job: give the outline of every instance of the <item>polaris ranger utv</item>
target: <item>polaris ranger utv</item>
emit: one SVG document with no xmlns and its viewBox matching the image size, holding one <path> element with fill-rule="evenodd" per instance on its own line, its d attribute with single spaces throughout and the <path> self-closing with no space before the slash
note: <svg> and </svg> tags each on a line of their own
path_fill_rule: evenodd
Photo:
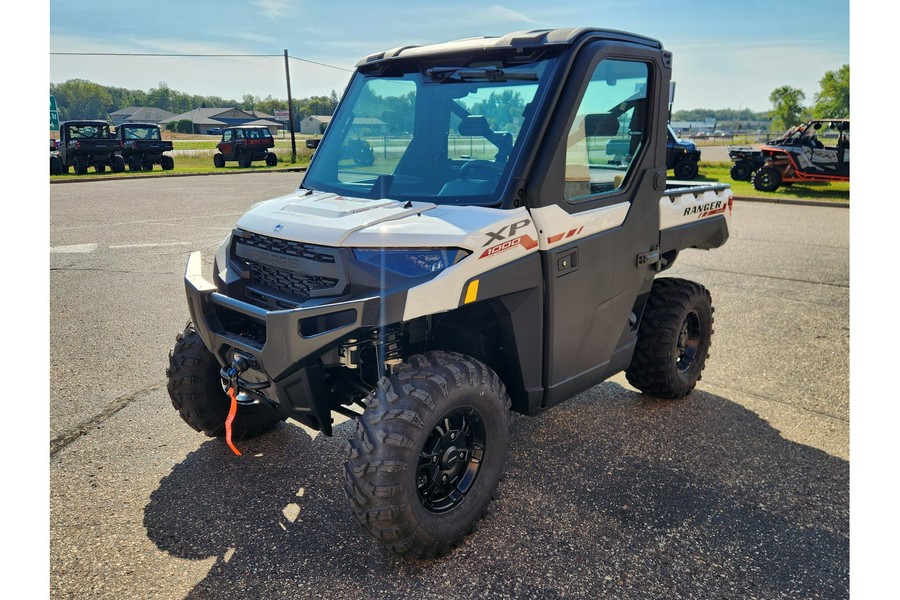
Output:
<svg viewBox="0 0 900 600">
<path fill-rule="evenodd" d="M 56 156 L 51 156 L 50 170 L 52 174 L 68 173 L 70 167 L 79 175 L 85 174 L 92 165 L 97 173 L 105 172 L 107 165 L 114 172 L 118 173 L 125 170 L 125 163 L 121 153 L 123 146 L 111 133 L 109 126 L 104 120 L 72 120 L 61 123 L 59 131 L 60 135 Z"/>
<path fill-rule="evenodd" d="M 344 471 L 345 491 L 352 513 L 368 533 L 392 552 L 423 558 L 446 553 L 471 531 L 492 498 L 506 462 L 511 410 L 533 416 L 623 371 L 635 388 L 658 398 L 680 398 L 689 394 L 702 374 L 714 328 L 710 293 L 699 283 L 673 278 L 655 279 L 687 248 L 716 248 L 727 241 L 733 196 L 725 183 L 666 189 L 667 102 L 672 59 L 659 42 L 637 35 L 597 29 L 557 29 L 383 51 L 362 59 L 297 191 L 253 206 L 238 222 L 216 254 L 211 281 L 203 276 L 199 251 L 188 258 L 185 284 L 191 320 L 170 354 L 168 390 L 175 408 L 190 426 L 211 436 L 222 436 L 238 454 L 237 441 L 259 435 L 288 417 L 331 436 L 334 413 L 356 419 Z M 391 136 L 388 144 L 377 140 L 373 164 L 360 164 L 342 151 L 360 119 L 380 119 Z M 626 135 L 630 144 L 627 162 L 605 155 L 608 141 Z"/>
<path fill-rule="evenodd" d="M 132 171 L 151 171 L 154 164 L 159 164 L 163 170 L 174 170 L 174 161 L 173 157 L 165 153 L 173 150 L 173 141 L 163 140 L 159 125 L 152 123 L 122 123 L 117 128 L 116 134 L 122 145 L 122 155 L 128 168 Z"/>
</svg>

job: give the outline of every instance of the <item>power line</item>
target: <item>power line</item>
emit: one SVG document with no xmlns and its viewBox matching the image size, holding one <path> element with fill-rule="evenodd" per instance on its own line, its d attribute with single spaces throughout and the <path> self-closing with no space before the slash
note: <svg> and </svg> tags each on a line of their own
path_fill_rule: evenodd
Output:
<svg viewBox="0 0 900 600">
<path fill-rule="evenodd" d="M 289 58 L 295 60 L 332 68 L 340 70 L 347 72 L 353 72 L 353 69 L 348 69 L 341 67 L 336 66 L 301 58 L 292 56 L 289 55 Z"/>
<path fill-rule="evenodd" d="M 168 57 L 195 58 L 271 58 L 273 57 L 282 58 L 284 54 L 184 54 L 162 53 L 121 53 L 99 52 L 50 52 L 51 55 L 70 56 L 103 56 L 126 57 Z M 325 63 L 303 58 L 293 56 L 289 56 L 290 59 L 347 72 L 353 72 L 353 70 Z"/>
</svg>

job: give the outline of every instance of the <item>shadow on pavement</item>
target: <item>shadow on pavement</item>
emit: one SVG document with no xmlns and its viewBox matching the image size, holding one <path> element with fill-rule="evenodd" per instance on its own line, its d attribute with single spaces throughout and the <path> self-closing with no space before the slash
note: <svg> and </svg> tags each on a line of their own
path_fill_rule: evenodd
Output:
<svg viewBox="0 0 900 600">
<path fill-rule="evenodd" d="M 726 399 L 699 391 L 677 402 L 660 402 L 607 382 L 539 416 L 515 419 L 509 462 L 499 496 L 480 528 L 449 556 L 435 561 L 408 561 L 393 557 L 367 538 L 352 517 L 343 497 L 341 469 L 350 423 L 337 427 L 335 439 L 311 438 L 300 428 L 284 425 L 262 438 L 241 443 L 244 457 L 234 457 L 222 441 L 209 440 L 174 468 L 151 496 L 143 517 L 148 536 L 160 549 L 176 557 L 197 560 L 217 557 L 216 564 L 187 598 L 389 598 L 556 597 L 671 598 L 845 598 L 849 596 L 849 463 L 821 452 L 786 440 L 755 414 Z"/>
</svg>

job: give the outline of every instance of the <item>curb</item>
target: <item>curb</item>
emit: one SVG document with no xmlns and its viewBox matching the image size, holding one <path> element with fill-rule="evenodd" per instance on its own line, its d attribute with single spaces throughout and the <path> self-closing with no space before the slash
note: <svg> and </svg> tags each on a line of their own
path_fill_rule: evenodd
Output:
<svg viewBox="0 0 900 600">
<path fill-rule="evenodd" d="M 286 167 L 277 169 L 228 171 L 200 173 L 175 173 L 163 174 L 161 170 L 156 174 L 149 174 L 122 176 L 118 175 L 107 175 L 81 176 L 77 178 L 67 179 L 50 180 L 50 184 L 64 184 L 88 182 L 109 181 L 120 181 L 157 178 L 208 176 L 237 175 L 249 174 L 270 173 L 301 172 L 305 171 L 307 167 Z"/>
<path fill-rule="evenodd" d="M 50 184 L 62 184 L 103 181 L 119 181 L 151 178 L 238 175 L 256 173 L 271 173 L 302 172 L 306 171 L 307 167 L 284 167 L 284 168 L 261 170 L 247 170 L 199 173 L 189 173 L 153 174 L 124 176 L 104 175 L 99 175 L 69 179 L 55 180 L 50 180 Z M 849 208 L 849 202 L 838 201 L 832 202 L 783 198 L 769 198 L 734 196 L 735 201 L 823 207 Z"/>
<path fill-rule="evenodd" d="M 752 197 L 734 196 L 734 201 L 740 201 L 766 203 L 823 207 L 849 208 L 849 202 L 839 201 L 831 202 L 812 200 L 807 200 L 784 198 L 766 198 Z"/>
</svg>

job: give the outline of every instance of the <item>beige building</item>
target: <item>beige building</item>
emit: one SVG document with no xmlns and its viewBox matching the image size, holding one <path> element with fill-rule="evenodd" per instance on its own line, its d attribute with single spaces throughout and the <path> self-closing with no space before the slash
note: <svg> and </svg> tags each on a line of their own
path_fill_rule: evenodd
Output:
<svg viewBox="0 0 900 600">
<path fill-rule="evenodd" d="M 324 133 L 325 128 L 329 125 L 332 118 L 331 116 L 319 115 L 312 115 L 303 119 L 300 123 L 299 132 L 303 134 L 319 135 Z"/>
</svg>

